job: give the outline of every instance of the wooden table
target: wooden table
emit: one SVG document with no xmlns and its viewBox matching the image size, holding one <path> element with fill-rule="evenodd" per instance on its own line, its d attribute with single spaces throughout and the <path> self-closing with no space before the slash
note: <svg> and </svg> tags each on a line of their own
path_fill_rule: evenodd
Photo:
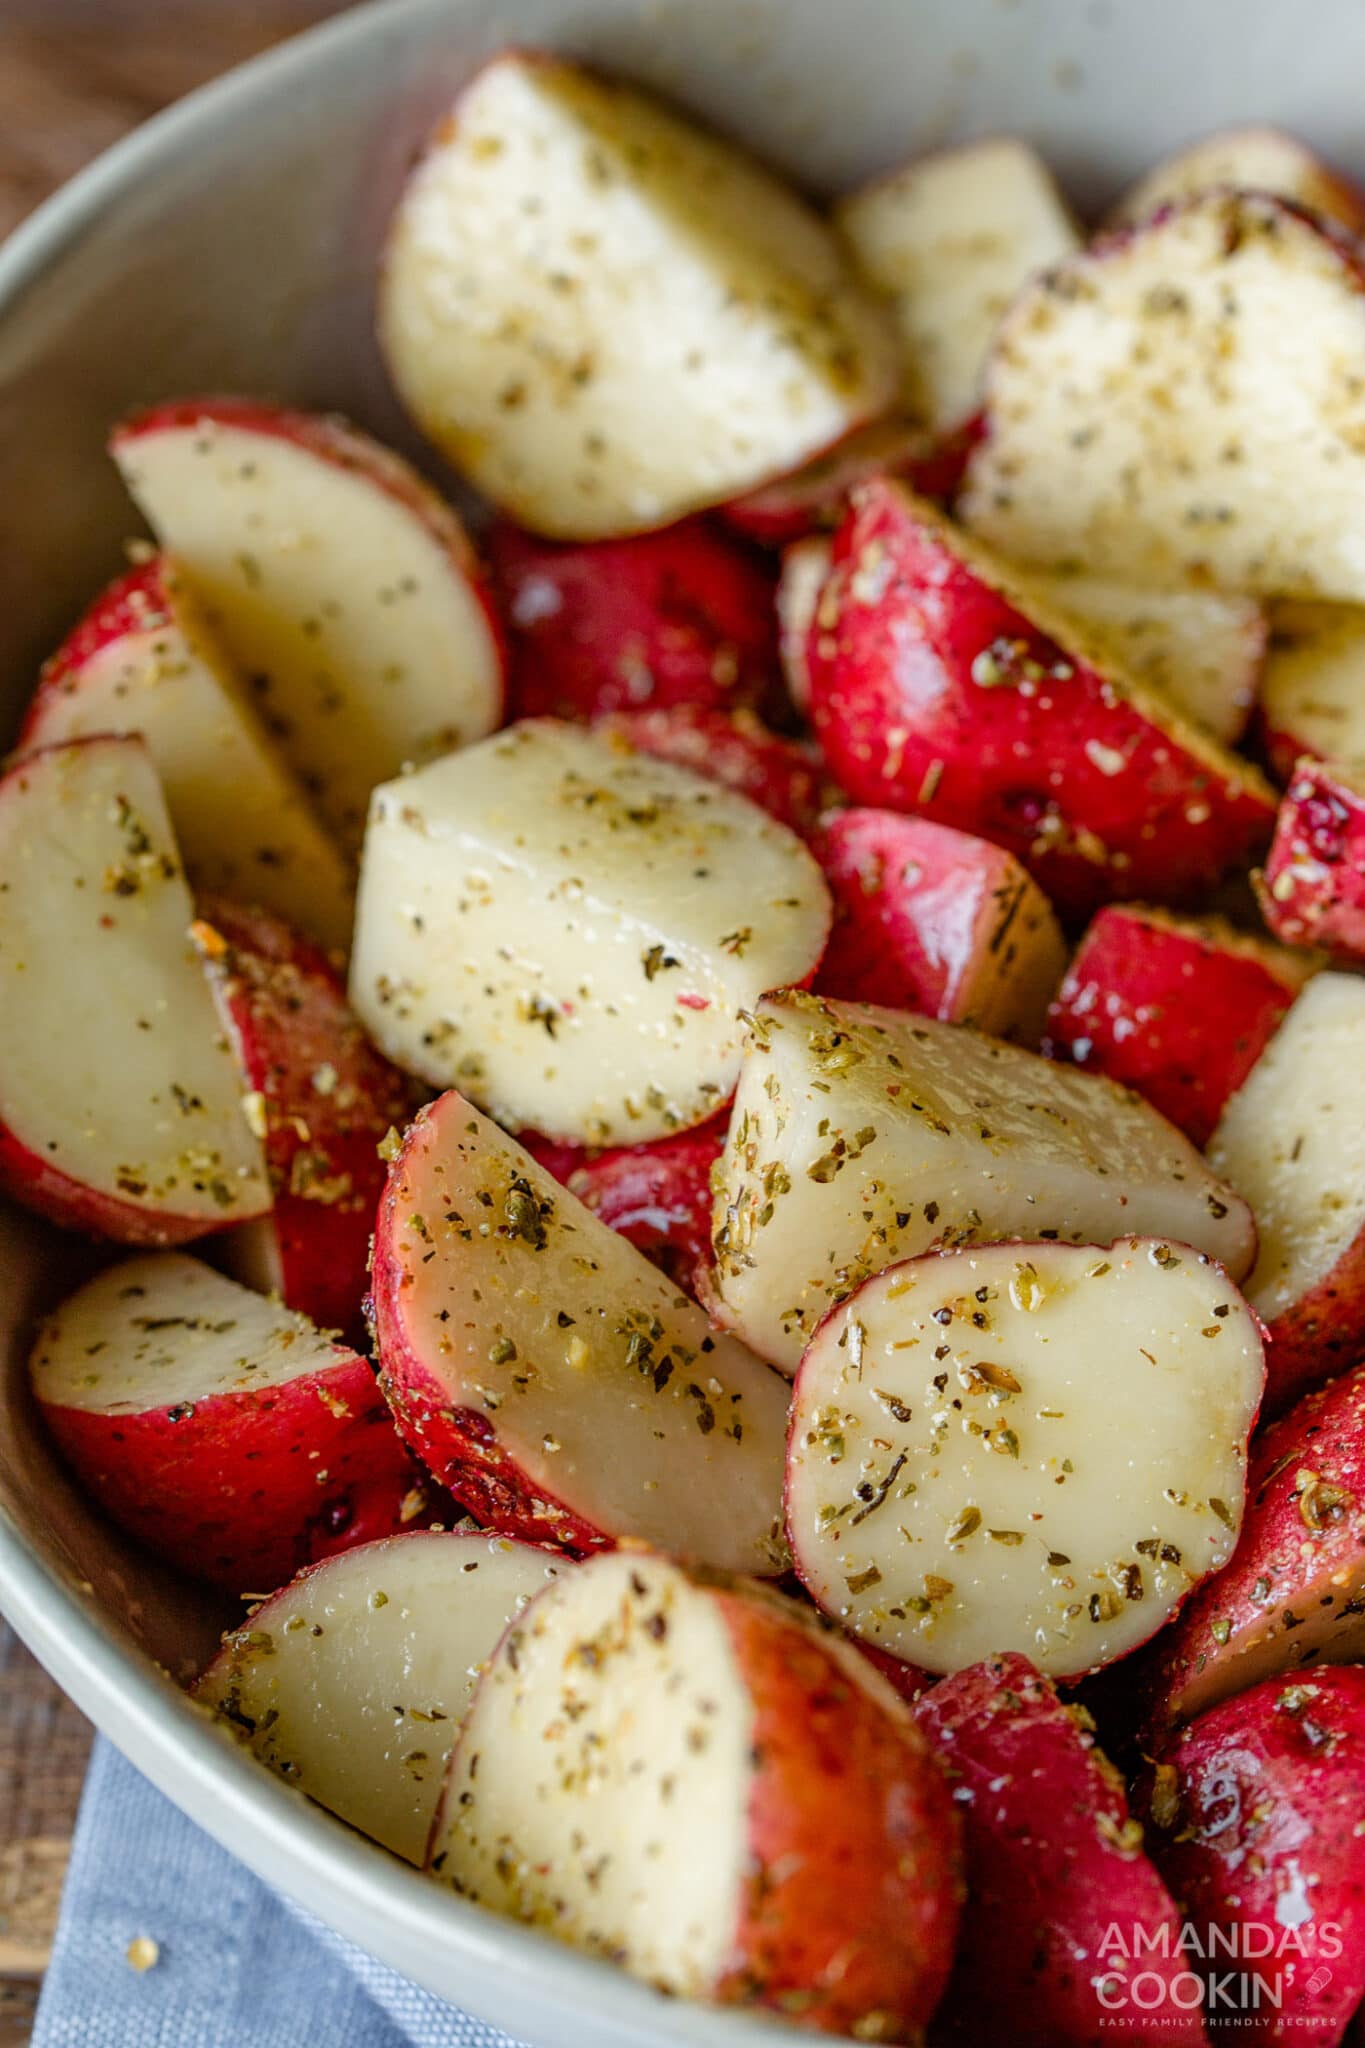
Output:
<svg viewBox="0 0 1365 2048">
<path fill-rule="evenodd" d="M 198 84 L 308 22 L 341 9 L 330 0 L 117 0 L 4 0 L 0 36 L 0 237 L 7 233 L 50 190 L 134 125 Z M 29 2040 L 32 2017 L 50 1945 L 90 1738 L 89 1725 L 0 1622 L 0 2048 L 20 2048 Z"/>
</svg>

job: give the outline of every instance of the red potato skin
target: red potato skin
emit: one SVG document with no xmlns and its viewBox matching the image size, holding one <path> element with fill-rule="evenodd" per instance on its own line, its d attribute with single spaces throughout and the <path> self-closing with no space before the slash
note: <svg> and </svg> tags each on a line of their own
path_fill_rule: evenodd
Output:
<svg viewBox="0 0 1365 2048">
<path fill-rule="evenodd" d="M 804 837 L 813 831 L 826 802 L 826 780 L 819 756 L 810 746 L 769 732 L 752 712 L 744 708 L 730 712 L 680 704 L 613 713 L 596 722 L 596 730 L 628 749 L 673 762 L 734 790 Z"/>
<path fill-rule="evenodd" d="M 1048 1016 L 1043 1051 L 1049 1056 L 1105 1075 L 1144 1096 L 1201 1149 L 1209 1142 L 1229 1098 L 1243 1085 L 1296 996 L 1303 977 L 1250 950 L 1145 910 L 1115 905 L 1100 910 L 1084 934 Z"/>
<path fill-rule="evenodd" d="M 1081 2048 L 1115 2038 L 1196 2048 L 1207 2040 L 1185 1961 L 1176 1948 L 1179 1915 L 1133 1826 L 1121 1778 L 1089 1739 L 1087 1720 L 1060 1701 L 1053 1686 L 1020 1655 L 995 1657 L 942 1680 L 915 1702 L 916 1717 L 954 1787 L 965 1838 L 968 1894 L 954 1976 L 933 2034 L 936 2041 L 1017 2048 Z M 1131 1958 L 1100 1953 L 1106 1930 L 1116 1922 L 1130 1943 L 1164 1930 L 1172 1952 Z M 1162 1989 L 1150 1989 L 1155 2009 L 1142 2010 L 1125 1998 L 1122 1979 L 1154 1971 Z"/>
<path fill-rule="evenodd" d="M 1365 1985 L 1365 1666 L 1322 1668 L 1289 1683 L 1274 1678 L 1212 1708 L 1175 1739 L 1140 1783 L 1138 1795 L 1157 1822 L 1148 1830 L 1153 1856 L 1207 1948 L 1211 1929 L 1240 1944 L 1237 1956 L 1221 1950 L 1205 1966 L 1217 1980 L 1231 1980 L 1222 2003 L 1210 2002 L 1210 2012 L 1236 2013 L 1237 2038 L 1262 2045 L 1313 2040 L 1330 2048 L 1344 2039 Z"/>
<path fill-rule="evenodd" d="M 1259 851 L 1273 827 L 1273 802 L 1253 769 L 1217 769 L 1029 621 L 957 553 L 948 529 L 929 520 L 897 484 L 884 479 L 860 486 L 835 540 L 834 566 L 818 607 L 811 672 L 811 718 L 832 772 L 854 802 L 924 815 L 995 841 L 1016 854 L 1059 906 L 1080 915 L 1111 899 L 1144 896 L 1160 901 L 1187 901 Z"/>
<path fill-rule="evenodd" d="M 915 2040 L 938 2004 L 952 1967 L 961 1896 L 961 1836 L 948 1791 L 907 1711 L 863 1686 L 817 1631 L 746 1593 L 719 1591 L 715 1596 L 755 1712 L 752 1741 L 756 1767 L 748 1807 L 749 1864 L 732 1959 L 715 1990 L 719 2002 L 770 2011 L 799 2026 L 866 2040 Z"/>
<path fill-rule="evenodd" d="M 1332 1651 L 1333 1660 L 1365 1653 L 1365 1371 L 1364 1367 L 1309 1392 L 1257 1438 L 1249 1461 L 1245 1512 L 1236 1552 L 1221 1572 L 1200 1586 L 1146 1654 L 1144 1740 L 1149 1747 L 1163 1743 L 1180 1723 L 1271 1673 L 1286 1679 L 1315 1663 L 1322 1651 L 1298 1632 L 1330 1606 L 1348 1632 Z"/>
<path fill-rule="evenodd" d="M 1360 1232 L 1325 1277 L 1268 1324 L 1266 1395 L 1262 1419 L 1281 1415 L 1307 1393 L 1335 1375 L 1354 1367 L 1365 1350 L 1365 1231 Z"/>
<path fill-rule="evenodd" d="M 936 441 L 927 441 L 924 430 L 908 422 L 882 420 L 857 430 L 823 457 L 721 509 L 721 516 L 738 532 L 760 545 L 779 548 L 814 531 L 833 529 L 845 514 L 850 489 L 874 475 L 888 475 L 902 479 L 921 496 L 948 504 L 961 486 L 971 452 L 986 430 L 984 414 L 979 413 Z"/>
<path fill-rule="evenodd" d="M 28 706 L 15 743 L 15 752 L 27 752 L 40 744 L 53 700 L 72 694 L 86 666 L 111 645 L 133 636 L 178 629 L 165 558 L 155 555 L 132 568 L 105 588 L 43 667 L 37 689 Z"/>
<path fill-rule="evenodd" d="M 1365 963 L 1365 793 L 1341 771 L 1307 757 L 1298 760 L 1278 814 L 1275 834 L 1262 877 L 1258 878 L 1258 896 L 1265 921 L 1278 938 L 1290 945 L 1322 947 L 1347 964 Z"/>
<path fill-rule="evenodd" d="M 114 429 L 109 442 L 111 454 L 151 434 L 217 425 L 275 437 L 339 468 L 363 477 L 418 519 L 447 554 L 456 573 L 471 585 L 479 601 L 505 680 L 507 664 L 507 640 L 487 577 L 458 518 L 436 491 L 401 457 L 336 414 L 314 414 L 235 395 L 211 395 L 158 403 L 128 417 Z"/>
<path fill-rule="evenodd" d="M 45 1404 L 42 1413 L 58 1447 L 95 1500 L 120 1527 L 185 1575 L 233 1593 L 270 1591 L 307 1564 L 363 1541 L 420 1525 L 427 1509 L 419 1474 L 397 1437 L 368 1362 L 338 1345 L 333 1366 L 259 1392 L 225 1393 L 206 1400 L 126 1416 Z"/>
<path fill-rule="evenodd" d="M 509 717 L 551 716 L 584 722 L 617 711 L 685 705 L 712 711 L 773 698 L 779 687 L 772 576 L 762 561 L 701 519 L 690 519 L 650 534 L 596 543 L 559 544 L 538 538 L 504 521 L 496 522 L 487 539 L 494 583 L 513 643 Z"/>
<path fill-rule="evenodd" d="M 579 1165 L 566 1176 L 566 1184 L 582 1203 L 663 1268 L 678 1285 L 696 1294 L 699 1276 L 709 1272 L 711 1264 L 712 1169 L 724 1146 L 727 1120 L 722 1118 L 657 1142 L 606 1151 Z"/>
<path fill-rule="evenodd" d="M 272 914 L 208 899 L 195 930 L 247 1087 L 264 1099 L 266 1161 L 275 1201 L 270 1221 L 278 1254 L 283 1301 L 324 1328 L 355 1334 L 363 1320 L 371 1227 L 386 1173 L 377 1148 L 391 1127 L 403 1127 L 410 1108 L 409 1082 L 370 1043 L 346 1001 L 343 984 L 324 952 Z M 327 1093 L 314 1084 L 318 1074 L 334 1078 Z"/>
<path fill-rule="evenodd" d="M 390 1168 L 375 1227 L 370 1308 L 377 1352 L 381 1360 L 379 1384 L 398 1432 L 424 1466 L 475 1519 L 495 1533 L 584 1553 L 616 1547 L 611 1538 L 548 1494 L 537 1491 L 500 1442 L 492 1419 L 476 1409 L 450 1406 L 408 1340 L 405 1298 L 412 1284 L 401 1251 L 403 1221 L 413 1206 L 407 1190 L 406 1162 L 427 1140 L 429 1117 L 422 1110 L 406 1132 L 401 1149 Z"/>
<path fill-rule="evenodd" d="M 1012 856 L 993 844 L 922 818 L 889 811 L 850 807 L 830 817 L 813 845 L 835 902 L 835 920 L 816 982 L 817 992 L 837 998 L 913 1011 L 947 1021 L 960 1021 L 970 1013 L 976 966 L 999 924 L 1001 894 L 1012 894 L 1022 879 Z"/>
</svg>

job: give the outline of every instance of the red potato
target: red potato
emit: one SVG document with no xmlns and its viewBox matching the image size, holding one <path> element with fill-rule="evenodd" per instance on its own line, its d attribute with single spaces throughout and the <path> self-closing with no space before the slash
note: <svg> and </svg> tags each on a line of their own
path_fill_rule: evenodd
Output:
<svg viewBox="0 0 1365 2048">
<path fill-rule="evenodd" d="M 958 514 L 1011 558 L 1158 585 L 1207 584 L 1266 597 L 1293 596 L 1358 602 L 1365 597 L 1365 555 L 1357 541 L 1365 495 L 1365 393 L 1343 380 L 1342 366 L 1365 353 L 1365 256 L 1319 216 L 1267 194 L 1219 190 L 1173 205 L 1138 226 L 1122 228 L 1025 287 L 999 328 L 986 378 L 987 434 L 972 456 Z"/>
<path fill-rule="evenodd" d="M 849 491 L 857 484 L 879 474 L 896 475 L 925 497 L 948 501 L 964 477 L 968 458 L 983 425 L 976 415 L 948 435 L 936 438 L 911 421 L 895 416 L 870 423 L 808 465 L 721 509 L 728 524 L 758 544 L 782 548 L 816 531 L 836 527 L 845 513 Z"/>
<path fill-rule="evenodd" d="M 1284 784 L 1291 780 L 1303 755 L 1335 762 L 1365 761 L 1365 607 L 1283 601 L 1272 608 L 1268 656 L 1260 695 L 1259 732 L 1273 773 Z"/>
<path fill-rule="evenodd" d="M 931 1672 L 950 1673 L 1002 1649 L 1022 1651 L 1055 1678 L 1097 1670 L 1146 1642 L 1200 1581 L 1231 1557 L 1243 1508 L 1246 1449 L 1265 1381 L 1259 1325 L 1220 1265 L 1189 1247 L 1154 1238 L 1124 1238 L 1109 1246 L 1014 1242 L 932 1252 L 881 1271 L 830 1313 L 806 1349 L 793 1391 L 786 1471 L 786 1529 L 798 1573 L 817 1606 L 855 1635 Z"/>
<path fill-rule="evenodd" d="M 969 1891 L 954 1973 L 935 2027 L 935 2040 L 1032 2048 L 1091 2048 L 1115 2034 L 1128 2041 L 1198 2048 L 1207 2040 L 1200 2015 L 1201 1989 L 1179 1947 L 1180 1916 L 1142 1845 L 1142 1828 L 1131 1816 L 1122 1780 L 1096 1745 L 1088 1715 L 1059 1701 L 1054 1687 L 1020 1654 L 986 1659 L 946 1679 L 916 1700 L 916 1719 L 948 1774 L 963 1829 Z"/>
<path fill-rule="evenodd" d="M 492 578 L 511 635 L 512 657 L 509 697 L 513 717 L 550 716 L 588 721 L 611 712 L 653 707 L 722 710 L 771 696 L 777 674 L 772 577 L 760 560 L 701 519 L 691 519 L 654 533 L 574 546 L 545 541 L 503 519 L 490 529 L 488 545 Z"/>
<path fill-rule="evenodd" d="M 1365 233 L 1365 193 L 1329 166 L 1297 138 L 1280 129 L 1262 125 L 1246 125 L 1213 132 L 1158 163 L 1120 197 L 1109 218 L 1117 224 L 1144 219 L 1166 205 L 1220 186 L 1276 194 L 1335 221 L 1351 235 Z"/>
<path fill-rule="evenodd" d="M 390 1129 L 404 1125 L 411 1105 L 407 1079 L 372 1047 L 346 1002 L 343 982 L 322 951 L 269 913 L 209 899 L 193 929 L 261 1131 L 273 1197 L 270 1216 L 245 1228 L 251 1242 L 239 1245 L 239 1273 L 324 1328 L 355 1334 L 367 1285 L 370 1232 L 387 1171 L 378 1150 Z"/>
<path fill-rule="evenodd" d="M 502 722 L 503 658 L 500 634 L 473 550 L 455 512 L 399 457 L 337 418 L 309 415 L 245 399 L 207 397 L 162 404 L 119 425 L 109 444 L 133 499 L 201 599 L 212 626 L 258 692 L 260 712 L 332 829 L 350 850 L 360 843 L 370 791 L 405 766 L 482 737 Z"/>
<path fill-rule="evenodd" d="M 1036 1047 L 1050 1000 L 1066 966 L 1066 946 L 1050 904 L 1012 855 L 989 843 L 923 818 L 867 809 L 846 809 L 831 817 L 814 845 L 835 902 L 835 923 L 815 982 L 820 994 L 931 1015 Z"/>
<path fill-rule="evenodd" d="M 959 1834 L 947 1792 L 908 1709 L 838 1637 L 819 1632 L 805 1610 L 751 1587 L 696 1578 L 664 1559 L 636 1553 L 595 1559 L 547 1589 L 511 1627 L 478 1687 L 453 1760 L 427 1867 L 458 1892 L 617 1963 L 666 1992 L 769 2012 L 807 2029 L 875 2042 L 920 2039 L 950 1970 L 959 1906 Z"/>
<path fill-rule="evenodd" d="M 406 1134 L 376 1220 L 372 1308 L 386 1394 L 402 1434 L 459 1501 L 485 1525 L 504 1533 L 590 1551 L 633 1538 L 726 1569 L 776 1573 L 786 1564 L 779 1531 L 787 1388 L 736 1340 L 710 1332 L 705 1316 L 627 1241 L 562 1188 L 515 1143 L 452 1091 L 424 1110 Z"/>
<path fill-rule="evenodd" d="M 647 1145 L 610 1150 L 582 1163 L 561 1177 L 584 1206 L 654 1260 L 680 1287 L 697 1296 L 700 1279 L 710 1271 L 711 1251 L 712 1171 L 725 1144 L 724 1122 L 711 1124 Z"/>
<path fill-rule="evenodd" d="M 814 629 L 820 596 L 832 565 L 832 542 L 822 533 L 797 540 L 784 550 L 775 600 L 779 633 L 779 649 L 788 695 L 800 713 L 808 714 L 811 695 L 811 664 L 814 653 Z"/>
<path fill-rule="evenodd" d="M 1234 928 L 1222 918 L 1176 919 L 1159 910 L 1116 904 L 1101 909 L 1086 931 L 1048 1014 L 1043 1050 L 1049 1057 L 1075 1063 L 1137 1090 L 1198 1146 L 1206 1146 L 1230 1097 L 1246 1080 L 1311 971 L 1313 963 Z"/>
<path fill-rule="evenodd" d="M 1307 2037 L 1333 2048 L 1344 2039 L 1365 1988 L 1365 1667 L 1324 1669 L 1286 1684 L 1274 1679 L 1212 1708 L 1165 1749 L 1141 1790 L 1152 1820 L 1148 1844 L 1198 1940 L 1206 1971 L 1206 2018 L 1259 2045 L 1299 2042 Z"/>
<path fill-rule="evenodd" d="M 864 274 L 890 302 L 903 348 L 903 391 L 907 406 L 937 432 L 955 428 L 976 410 L 991 339 L 1002 315 L 1030 275 L 1071 255 L 1080 246 L 1076 224 L 1048 170 L 1034 150 L 1015 138 L 995 137 L 931 154 L 873 179 L 840 203 L 834 215 Z"/>
<path fill-rule="evenodd" d="M 505 1124 L 574 1144 L 642 1143 L 704 1122 L 729 1098 L 739 1068 L 746 1013 L 767 988 L 808 981 L 824 949 L 832 908 L 821 871 L 801 838 L 731 788 L 574 724 L 534 719 L 386 786 L 376 796 L 366 837 L 350 983 L 352 1004 L 382 1050 L 435 1087 L 457 1085 Z"/>
<path fill-rule="evenodd" d="M 1330 971 L 1309 980 L 1241 1089 L 1230 1099 L 1208 1148 L 1209 1163 L 1252 1205 L 1259 1228 L 1259 1256 L 1246 1284 L 1247 1297 L 1269 1327 L 1267 1413 L 1279 1413 L 1309 1387 L 1358 1362 L 1365 1350 L 1365 1159 L 1360 1142 L 1359 1088 L 1365 1039 L 1365 980 Z"/>
<path fill-rule="evenodd" d="M 178 570 L 159 554 L 135 567 L 103 591 L 46 666 L 15 745 L 20 753 L 96 734 L 137 732 L 144 738 L 163 789 L 188 873 L 196 889 L 222 891 L 271 908 L 334 947 L 349 944 L 354 886 L 345 858 L 322 830 L 302 789 L 276 749 L 250 700 L 249 688 L 214 638 Z"/>
<path fill-rule="evenodd" d="M 823 1316 L 873 1273 L 934 1247 L 1049 1235 L 1071 1244 L 1109 1243 L 1118 1233 L 1170 1234 L 1216 1257 L 1239 1279 L 1256 1261 L 1256 1233 L 1251 1211 L 1165 1119 L 1130 1091 L 959 1026 L 873 1006 L 842 1003 L 789 990 L 766 996 L 754 1011 L 715 1187 L 714 1270 L 707 1294 L 714 1315 L 781 1370 L 793 1375 Z"/>
<path fill-rule="evenodd" d="M 896 347 L 888 320 L 858 281 L 833 229 L 752 158 L 643 93 L 541 52 L 510 51 L 484 65 L 461 92 L 408 180 L 390 231 L 380 288 L 380 338 L 398 391 L 425 432 L 485 495 L 528 528 L 560 538 L 597 539 L 663 526 L 687 513 L 726 502 L 790 471 L 888 409 L 896 396 Z"/>
<path fill-rule="evenodd" d="M 1365 961 L 1365 770 L 1304 759 L 1299 762 L 1280 807 L 1275 835 L 1257 891 L 1266 923 L 1285 944 L 1322 947 L 1348 964 Z"/>
<path fill-rule="evenodd" d="M 768 731 L 750 711 L 726 712 L 679 706 L 617 713 L 596 722 L 595 730 L 622 748 L 669 761 L 734 790 L 799 834 L 810 835 L 825 804 L 826 778 L 816 749 Z"/>
<path fill-rule="evenodd" d="M 1172 710 L 1116 670 L 1099 672 L 1078 653 L 1044 601 L 1003 564 L 892 482 L 862 486 L 836 539 L 833 571 L 819 598 L 810 714 L 834 776 L 856 802 L 912 812 L 995 841 L 1018 855 L 1057 904 L 1075 912 L 1112 897 L 1189 898 L 1256 853 L 1273 825 L 1273 794 L 1256 769 L 1181 721 Z"/>
<path fill-rule="evenodd" d="M 448 1761 L 478 1675 L 516 1614 L 550 1581 L 573 1567 L 560 1554 L 478 1533 L 414 1532 L 362 1545 L 312 1566 L 252 1611 L 244 1625 L 224 1636 L 223 1648 L 193 1688 L 195 1698 L 222 1717 L 258 1759 L 320 1804 L 412 1864 L 422 1864 Z"/>
<path fill-rule="evenodd" d="M 1176 1727 L 1228 1696 L 1272 1677 L 1288 1677 L 1311 1665 L 1365 1659 L 1365 1367 L 1311 1390 L 1293 1408 L 1261 1433 L 1253 1449 L 1247 1476 L 1247 1509 L 1236 1550 L 1226 1568 L 1199 1588 L 1173 1624 L 1156 1640 L 1143 1688 L 1148 1742 L 1159 1743 Z"/>
<path fill-rule="evenodd" d="M 181 1253 L 145 1255 L 109 1268 L 65 1301 L 42 1326 L 30 1360 L 30 1378 L 42 1415 L 64 1457 L 110 1518 L 178 1570 L 235 1594 L 278 1586 L 302 1565 L 353 1544 L 394 1533 L 426 1514 L 429 1494 L 395 1432 L 369 1363 L 288 1311 Z"/>
<path fill-rule="evenodd" d="M 220 1032 L 211 995 L 187 935 L 194 913 L 162 793 L 145 746 L 139 738 L 93 738 L 34 753 L 0 776 L 0 1187 L 58 1223 L 129 1243 L 172 1245 L 268 1212 L 271 1199 L 260 1143 L 248 1123 L 242 1081 Z"/>
</svg>

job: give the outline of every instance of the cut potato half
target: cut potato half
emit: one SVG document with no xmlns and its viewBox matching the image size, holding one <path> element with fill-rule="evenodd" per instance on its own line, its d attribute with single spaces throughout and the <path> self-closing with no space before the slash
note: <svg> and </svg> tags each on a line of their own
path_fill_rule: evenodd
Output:
<svg viewBox="0 0 1365 2048">
<path fill-rule="evenodd" d="M 1253 593 L 1360 601 L 1365 595 L 1365 389 L 1351 367 L 1365 352 L 1365 266 L 1353 246 L 1314 217 L 1268 195 L 1216 191 L 1190 200 L 1135 228 L 1123 229 L 1025 288 L 999 331 L 986 379 L 989 432 L 974 454 L 959 509 L 970 525 L 1016 558 L 1161 584 L 1194 577 Z"/>
<path fill-rule="evenodd" d="M 141 739 L 101 737 L 42 750 L 11 768 L 0 784 L 0 1180 L 13 1196 L 60 1222 L 132 1243 L 171 1244 L 265 1213 L 271 1199 L 260 1143 L 249 1125 L 243 1084 L 219 1027 L 211 994 L 189 938 L 193 910 L 161 789 Z"/>
<path fill-rule="evenodd" d="M 422 1863 L 451 1752 L 478 1675 L 516 1614 L 570 1563 L 539 1548 L 477 1533 L 416 1532 L 364 1545 L 311 1567 L 252 1613 L 246 1624 L 226 1636 L 223 1648 L 195 1687 L 195 1697 L 226 1719 L 260 1760 L 326 1808 L 411 1863 Z"/>
<path fill-rule="evenodd" d="M 769 987 L 808 979 L 823 950 L 832 910 L 818 865 L 796 835 L 737 793 L 691 771 L 567 724 L 535 719 L 381 790 L 376 795 L 365 846 L 351 983 L 353 1006 L 388 1056 L 437 1086 L 455 1084 L 508 1125 L 589 1144 L 639 1142 L 706 1119 L 733 1089 L 743 1032 L 739 1015 Z"/>
<path fill-rule="evenodd" d="M 634 1538 L 724 1569 L 774 1573 L 786 1563 L 778 1531 L 787 1391 L 782 1381 L 733 1338 L 711 1332 L 704 1314 L 630 1243 L 578 1201 L 522 1148 L 452 1091 L 424 1110 L 407 1133 L 378 1213 L 373 1261 L 374 1317 L 386 1393 L 401 1430 L 424 1461 L 483 1524 L 507 1533 L 588 1549 Z"/>
<path fill-rule="evenodd" d="M 757 1351 L 791 1374 L 823 1315 L 871 1274 L 929 1247 L 1044 1235 L 1071 1242 L 1108 1243 L 1117 1232 L 1167 1229 L 1243 1275 L 1256 1255 L 1251 1210 L 1210 1172 L 1198 1152 L 1155 1111 L 1127 1090 L 952 1024 L 786 991 L 766 998 L 755 1013 L 718 1176 L 715 1228 L 717 1313 Z"/>
<path fill-rule="evenodd" d="M 664 525 L 689 511 L 724 502 L 796 467 L 893 403 L 897 379 L 895 338 L 825 222 L 754 160 L 640 92 L 541 53 L 512 52 L 492 61 L 464 88 L 408 183 L 391 230 L 381 291 L 380 334 L 398 390 L 429 437 L 491 498 L 531 529 L 560 538 L 601 538 Z"/>
<path fill-rule="evenodd" d="M 1043 161 L 1026 143 L 1001 136 L 934 154 L 873 180 L 840 203 L 834 218 L 853 248 L 861 270 L 890 301 L 904 350 L 905 405 L 935 431 L 949 431 L 971 414 L 979 399 L 981 375 L 999 319 L 1031 274 L 1070 256 L 1080 244 L 1075 223 Z"/>
<path fill-rule="evenodd" d="M 821 1609 L 860 1636 L 930 1671 L 953 1671 L 1000 1650 L 1019 1650 L 1054 1677 L 1096 1669 L 1147 1640 L 1193 1587 L 1230 1557 L 1242 1515 L 1246 1448 L 1265 1380 L 1259 1325 L 1220 1266 L 1187 1245 L 1131 1237 L 1106 1248 L 1022 1242 L 928 1254 L 875 1276 L 823 1323 L 804 1356 L 794 1392 L 787 1476 L 787 1531 L 802 1580 Z"/>
<path fill-rule="evenodd" d="M 244 681 L 210 631 L 183 578 L 163 555 L 134 568 L 102 593 L 47 665 L 20 732 L 18 752 L 99 734 L 140 733 L 159 776 L 190 879 L 197 890 L 221 891 L 280 913 L 329 947 L 349 947 L 354 885 L 348 863 L 317 820 L 306 795 L 259 719 Z"/>
<path fill-rule="evenodd" d="M 202 599 L 212 626 L 251 681 L 261 713 L 333 830 L 352 849 L 361 837 L 370 790 L 405 766 L 481 738 L 502 716 L 502 647 L 472 550 L 456 515 L 401 459 L 343 422 L 245 400 L 205 398 L 159 406 L 120 425 L 110 447 L 136 504 Z"/>
</svg>

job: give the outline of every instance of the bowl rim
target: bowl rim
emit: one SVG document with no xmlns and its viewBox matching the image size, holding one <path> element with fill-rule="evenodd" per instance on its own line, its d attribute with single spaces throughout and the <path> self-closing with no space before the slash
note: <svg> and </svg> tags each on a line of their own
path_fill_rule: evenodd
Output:
<svg viewBox="0 0 1365 2048">
<path fill-rule="evenodd" d="M 301 1880 L 342 1900 L 348 1927 L 386 1929 L 407 1947 L 455 1954 L 480 1975 L 471 2009 L 493 2026 L 494 1984 L 515 1978 L 521 2007 L 539 2006 L 590 2028 L 608 2026 L 622 2047 L 750 2048 L 812 2039 L 778 2019 L 666 1996 L 598 1959 L 444 1890 L 272 1775 L 104 1616 L 72 1577 L 41 1557 L 8 1506 L 0 1501 L 0 1609 L 21 1640 L 97 1728 L 194 1821 L 268 1884 L 297 1898 Z M 181 97 L 114 143 L 51 194 L 0 244 L 0 326 L 14 317 L 27 293 L 76 252 L 85 233 L 156 176 L 164 161 L 210 129 L 222 136 L 258 97 L 282 94 L 319 64 L 423 19 L 456 15 L 438 0 L 365 0 L 342 14 L 306 28 Z M 158 1753 L 173 1755 L 177 1786 L 161 1786 L 153 1774 Z M 243 1834 L 260 1854 L 243 1854 Z M 368 1949 L 365 1934 L 345 1936 Z"/>
</svg>

